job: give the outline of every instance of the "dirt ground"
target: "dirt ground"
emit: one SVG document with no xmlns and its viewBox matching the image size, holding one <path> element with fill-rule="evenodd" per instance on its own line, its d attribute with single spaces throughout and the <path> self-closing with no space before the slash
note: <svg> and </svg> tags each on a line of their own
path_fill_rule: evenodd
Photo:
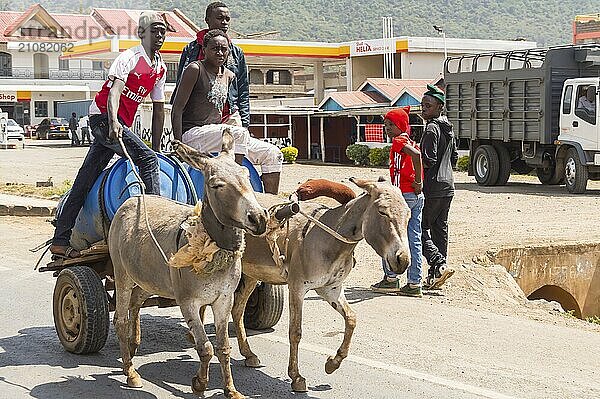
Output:
<svg viewBox="0 0 600 399">
<path fill-rule="evenodd" d="M 502 267 L 486 264 L 486 251 L 499 248 L 540 244 L 584 243 L 600 241 L 600 231 L 597 227 L 597 211 L 600 207 L 600 182 L 589 182 L 587 194 L 569 195 L 563 186 L 542 186 L 533 176 L 512 176 L 506 187 L 480 187 L 465 173 L 455 173 L 456 194 L 451 207 L 450 224 L 449 262 L 456 272 L 439 295 L 428 296 L 428 300 L 449 303 L 461 307 L 489 310 L 501 314 L 519 314 L 550 323 L 579 323 L 581 327 L 600 331 L 600 327 L 558 315 L 553 304 L 527 301 L 513 279 Z M 52 177 L 55 182 L 73 179 L 86 153 L 86 148 L 71 148 L 57 143 L 51 146 L 30 145 L 23 150 L 0 151 L 0 185 L 6 182 L 33 183 Z M 387 176 L 387 169 L 342 166 L 293 164 L 284 166 L 281 184 L 282 195 L 292 192 L 299 184 L 310 178 L 324 178 L 354 186 L 347 179 L 355 177 L 376 179 L 379 175 Z M 381 268 L 377 255 L 364 241 L 356 249 L 357 266 L 347 279 L 347 287 L 368 287 L 381 278 Z"/>
<path fill-rule="evenodd" d="M 479 187 L 473 178 L 459 171 L 455 174 L 456 190 L 450 213 L 450 226 L 449 263 L 457 271 L 439 295 L 432 295 L 430 300 L 467 308 L 484 309 L 502 314 L 518 314 L 538 320 L 553 323 L 580 323 L 558 313 L 556 304 L 539 301 L 528 301 L 514 280 L 502 266 L 488 264 L 487 251 L 503 248 L 533 245 L 598 242 L 600 238 L 596 217 L 600 204 L 600 182 L 588 182 L 588 193 L 581 195 L 568 194 L 564 186 L 542 186 L 535 176 L 513 175 L 505 187 Z M 344 183 L 352 187 L 349 177 L 376 178 L 387 173 L 387 169 L 331 166 L 286 165 L 282 183 L 282 191 L 292 190 L 308 177 L 320 177 Z M 377 256 L 364 241 L 357 247 L 358 271 L 350 274 L 347 285 L 367 287 L 382 276 Z M 600 331 L 599 327 L 583 322 L 582 327 Z"/>
</svg>

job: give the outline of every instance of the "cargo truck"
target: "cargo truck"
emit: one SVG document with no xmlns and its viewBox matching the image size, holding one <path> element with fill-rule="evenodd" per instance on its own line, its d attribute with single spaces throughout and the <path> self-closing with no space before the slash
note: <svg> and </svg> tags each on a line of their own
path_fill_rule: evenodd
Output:
<svg viewBox="0 0 600 399">
<path fill-rule="evenodd" d="M 541 183 L 550 185 L 565 184 L 570 193 L 585 192 L 588 179 L 600 180 L 600 115 L 598 111 L 600 79 L 600 45 L 571 45 L 544 49 L 540 48 L 451 57 L 445 61 L 446 107 L 448 119 L 453 123 L 459 149 L 468 149 L 470 154 L 469 175 L 474 176 L 478 184 L 485 186 L 505 185 L 512 171 L 524 174 L 535 171 Z"/>
</svg>

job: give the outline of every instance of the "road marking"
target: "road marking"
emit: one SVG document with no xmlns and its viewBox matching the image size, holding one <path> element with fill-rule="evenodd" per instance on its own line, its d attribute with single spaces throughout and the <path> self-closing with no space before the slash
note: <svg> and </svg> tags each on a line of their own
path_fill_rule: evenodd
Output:
<svg viewBox="0 0 600 399">
<path fill-rule="evenodd" d="M 379 361 L 354 355 L 349 355 L 345 360 L 378 369 L 385 370 L 399 375 L 403 375 L 411 378 L 425 381 L 448 387 L 453 389 L 460 390 L 491 399 L 518 399 L 518 398 L 476 386 L 421 372 L 398 366 L 384 363 Z M 307 343 L 301 343 L 299 348 L 323 355 L 330 355 L 332 351 L 320 346 Z M 262 338 L 278 343 L 289 345 L 288 339 L 283 337 L 269 334 L 259 336 Z"/>
<path fill-rule="evenodd" d="M 6 267 L 0 266 L 0 272 L 7 271 L 13 270 L 11 269 Z"/>
</svg>

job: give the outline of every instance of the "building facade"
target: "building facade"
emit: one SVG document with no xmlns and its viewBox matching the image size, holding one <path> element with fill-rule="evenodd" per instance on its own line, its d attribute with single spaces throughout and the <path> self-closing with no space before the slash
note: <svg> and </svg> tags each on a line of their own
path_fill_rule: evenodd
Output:
<svg viewBox="0 0 600 399">
<path fill-rule="evenodd" d="M 117 44 L 124 43 L 114 55 L 138 43 L 137 37 L 137 22 L 141 10 L 93 9 L 90 15 L 51 13 L 36 3 L 23 12 L 0 11 L 0 108 L 21 125 L 37 125 L 45 118 L 58 116 L 58 104 L 65 101 L 92 99 L 106 79 L 108 70 L 114 57 L 103 57 L 104 49 L 97 44 L 106 41 L 112 44 L 116 37 L 121 39 Z M 195 37 L 195 29 L 173 12 L 167 12 L 166 19 L 174 28 L 165 46 L 175 46 L 175 53 L 165 57 L 169 67 L 169 78 L 173 87 L 181 47 Z M 88 42 L 90 53 L 97 53 L 97 57 L 74 57 L 74 48 Z"/>
<path fill-rule="evenodd" d="M 600 43 L 600 14 L 596 14 L 594 15 L 580 15 L 576 16 L 573 22 L 573 44 L 591 44 Z"/>
</svg>

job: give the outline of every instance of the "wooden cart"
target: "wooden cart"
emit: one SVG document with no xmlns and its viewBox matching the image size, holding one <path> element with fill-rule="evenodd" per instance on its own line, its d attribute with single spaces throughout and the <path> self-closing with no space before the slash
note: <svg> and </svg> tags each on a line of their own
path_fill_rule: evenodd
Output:
<svg viewBox="0 0 600 399">
<path fill-rule="evenodd" d="M 113 268 L 105 242 L 99 242 L 80 252 L 81 256 L 76 258 L 55 260 L 40 268 L 39 272 L 53 272 L 54 277 L 57 277 L 53 297 L 53 315 L 57 334 L 61 343 L 67 351 L 78 354 L 86 354 L 100 351 L 105 345 L 108 334 L 110 318 L 109 313 L 115 309 L 115 290 Z M 267 329 L 272 327 L 280 320 L 284 303 L 284 287 L 260 283 L 250 298 L 246 307 L 244 321 L 246 327 L 250 329 Z M 174 299 L 153 296 L 145 301 L 142 307 L 168 307 L 178 305 Z"/>
</svg>

